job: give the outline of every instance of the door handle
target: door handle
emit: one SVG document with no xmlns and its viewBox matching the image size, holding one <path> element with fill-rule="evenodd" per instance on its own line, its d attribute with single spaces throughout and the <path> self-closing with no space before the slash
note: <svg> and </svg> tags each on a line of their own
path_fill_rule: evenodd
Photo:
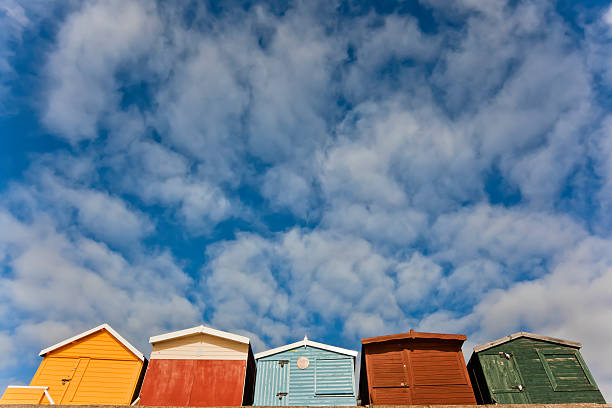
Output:
<svg viewBox="0 0 612 408">
<path fill-rule="evenodd" d="M 65 383 L 70 381 L 70 379 L 68 378 L 62 378 L 61 381 L 62 381 L 62 385 L 65 385 Z"/>
<path fill-rule="evenodd" d="M 276 394 L 279 398 L 279 400 L 282 400 L 283 396 L 285 396 L 289 393 L 285 392 L 280 392 Z"/>
<path fill-rule="evenodd" d="M 525 388 L 523 385 L 518 385 L 510 387 L 513 389 L 516 389 L 522 392 Z"/>
</svg>

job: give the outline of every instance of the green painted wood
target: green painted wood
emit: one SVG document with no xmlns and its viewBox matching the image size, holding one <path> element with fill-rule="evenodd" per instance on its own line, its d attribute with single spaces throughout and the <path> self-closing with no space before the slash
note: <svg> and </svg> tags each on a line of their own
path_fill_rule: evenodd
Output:
<svg viewBox="0 0 612 408">
<path fill-rule="evenodd" d="M 516 368 L 521 377 L 525 389 L 523 393 L 529 402 L 545 404 L 558 403 L 606 403 L 579 351 L 571 347 L 528 338 L 518 338 L 478 353 L 478 358 L 474 360 L 474 365 L 479 365 L 484 374 L 484 385 L 481 380 L 478 385 L 481 389 L 486 388 L 493 398 L 494 394 L 493 390 L 497 387 L 503 386 L 504 382 L 513 380 L 511 376 L 504 380 L 503 377 L 509 375 L 498 371 L 507 369 L 507 367 L 497 367 L 490 361 L 491 357 L 482 357 L 488 355 L 497 355 L 501 352 L 510 354 Z M 484 396 L 488 393 L 480 391 Z M 490 403 L 494 401 L 483 401 Z"/>
<path fill-rule="evenodd" d="M 484 354 L 479 356 L 485 375 L 488 379 L 490 391 L 494 402 L 505 404 L 521 404 L 529 402 L 528 394 L 525 391 L 524 382 L 518 369 L 515 359 L 512 357 L 507 358 L 499 354 Z"/>
</svg>

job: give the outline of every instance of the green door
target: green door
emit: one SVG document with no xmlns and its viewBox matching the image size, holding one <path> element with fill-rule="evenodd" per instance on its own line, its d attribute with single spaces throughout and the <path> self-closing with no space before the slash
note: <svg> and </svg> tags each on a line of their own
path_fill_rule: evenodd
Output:
<svg viewBox="0 0 612 408">
<path fill-rule="evenodd" d="M 503 353 L 495 354 L 483 354 L 479 355 L 485 377 L 493 398 L 496 403 L 503 404 L 516 404 L 529 403 L 529 400 L 518 367 L 514 358 L 511 354 Z"/>
</svg>

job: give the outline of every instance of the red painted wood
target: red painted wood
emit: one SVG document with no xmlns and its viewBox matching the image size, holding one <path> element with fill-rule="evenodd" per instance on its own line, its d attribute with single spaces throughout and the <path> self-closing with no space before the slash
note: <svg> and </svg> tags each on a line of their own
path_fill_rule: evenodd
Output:
<svg viewBox="0 0 612 408">
<path fill-rule="evenodd" d="M 141 390 L 140 395 L 140 404 L 152 406 L 185 406 L 189 405 L 189 396 L 193 381 L 193 371 L 195 364 L 195 360 L 178 360 L 152 359 L 149 362 Z"/>
<path fill-rule="evenodd" d="M 201 360 L 197 360 L 194 381 L 191 393 L 190 406 L 241 406 L 246 372 L 246 361 Z"/>
<path fill-rule="evenodd" d="M 246 361 L 224 360 L 192 360 L 170 359 L 152 359 L 149 363 L 140 395 L 140 405 L 150 406 L 241 406 L 246 370 Z"/>
</svg>

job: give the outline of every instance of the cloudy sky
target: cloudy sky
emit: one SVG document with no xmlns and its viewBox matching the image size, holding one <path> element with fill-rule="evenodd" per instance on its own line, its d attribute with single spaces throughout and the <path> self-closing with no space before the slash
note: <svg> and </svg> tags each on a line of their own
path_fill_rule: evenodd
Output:
<svg viewBox="0 0 612 408">
<path fill-rule="evenodd" d="M 357 350 L 360 337 L 415 330 L 467 333 L 466 356 L 475 345 L 521 330 L 583 342 L 583 353 L 607 399 L 612 400 L 612 55 L 612 10 L 608 3 L 530 0 L 369 2 L 356 1 L 235 2 L 67 1 L 63 2 L 0 0 L 0 386 L 28 383 L 34 373 L 40 349 L 106 321 L 147 354 L 149 336 L 202 323 L 250 336 L 256 352 L 304 337 Z"/>
</svg>

